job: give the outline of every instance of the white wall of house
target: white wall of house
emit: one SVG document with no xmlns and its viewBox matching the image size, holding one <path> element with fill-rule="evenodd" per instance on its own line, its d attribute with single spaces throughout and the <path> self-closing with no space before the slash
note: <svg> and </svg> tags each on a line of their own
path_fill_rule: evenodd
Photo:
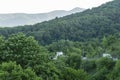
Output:
<svg viewBox="0 0 120 80">
<path fill-rule="evenodd" d="M 56 52 L 56 54 L 54 58 L 53 59 L 55 60 L 59 57 L 57 56 L 62 56 L 63 54 L 63 52 Z"/>
<path fill-rule="evenodd" d="M 111 58 L 113 57 L 109 54 L 105 53 L 103 53 L 103 57 L 106 57 Z"/>
</svg>

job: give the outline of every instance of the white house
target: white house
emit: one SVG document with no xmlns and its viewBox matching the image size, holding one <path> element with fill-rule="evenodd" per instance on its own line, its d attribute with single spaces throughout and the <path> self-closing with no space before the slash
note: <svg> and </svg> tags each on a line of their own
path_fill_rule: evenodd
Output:
<svg viewBox="0 0 120 80">
<path fill-rule="evenodd" d="M 113 57 L 109 54 L 105 53 L 103 53 L 103 57 L 106 57 L 111 58 Z"/>
<path fill-rule="evenodd" d="M 82 60 L 87 60 L 87 57 L 85 57 L 81 56 Z"/>
<path fill-rule="evenodd" d="M 62 56 L 63 54 L 63 52 L 56 52 L 56 54 L 54 58 L 53 59 L 55 60 L 59 57 L 57 56 Z"/>
<path fill-rule="evenodd" d="M 119 59 L 117 58 L 113 58 L 114 61 L 117 61 Z"/>
</svg>

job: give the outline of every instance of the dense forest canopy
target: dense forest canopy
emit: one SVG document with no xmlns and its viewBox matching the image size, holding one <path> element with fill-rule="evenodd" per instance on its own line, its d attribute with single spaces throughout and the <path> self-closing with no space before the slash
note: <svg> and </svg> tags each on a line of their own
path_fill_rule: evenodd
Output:
<svg viewBox="0 0 120 80">
<path fill-rule="evenodd" d="M 120 58 L 120 38 L 116 38 L 115 36 L 103 37 L 101 42 L 96 41 L 94 42 L 74 42 L 66 40 L 61 40 L 52 44 L 46 46 L 42 46 L 38 44 L 38 43 L 33 37 L 29 36 L 28 37 L 22 33 L 17 33 L 19 34 L 14 34 L 9 36 L 8 38 L 4 38 L 3 36 L 0 36 L 0 79 L 3 80 L 119 80 L 119 76 Z M 54 58 L 57 54 L 55 53 L 61 51 L 64 53 L 55 59 Z M 103 56 L 103 54 L 108 54 L 112 56 Z"/>
<path fill-rule="evenodd" d="M 34 36 L 37 41 L 39 41 L 40 44 L 45 45 L 50 44 L 59 40 L 63 40 L 78 41 L 87 41 L 92 40 L 97 38 L 101 39 L 103 36 L 107 36 L 111 34 L 114 35 L 119 36 L 120 24 L 120 17 L 119 19 L 120 13 L 120 2 L 119 0 L 115 0 L 113 1 L 108 3 L 96 8 L 92 8 L 90 11 L 89 9 L 81 13 L 78 13 L 61 18 L 56 18 L 52 20 L 40 23 L 34 25 L 30 25 L 20 26 L 12 28 L 1 28 L 0 30 L 0 34 L 5 36 L 9 36 L 7 35 L 20 32 L 26 33 L 24 34 L 29 35 Z"/>
<path fill-rule="evenodd" d="M 29 25 L 21 26 L 10 28 L 0 28 L 0 35 L 1 33 L 0 40 L 0 80 L 119 80 L 120 78 L 120 23 L 120 1 L 118 0 L 114 0 L 114 1 L 106 3 L 99 7 L 84 11 L 85 12 L 70 15 L 62 18 L 56 18 L 52 20 L 45 22 L 40 23 L 33 25 Z M 56 54 L 58 53 L 63 53 L 60 55 Z"/>
</svg>

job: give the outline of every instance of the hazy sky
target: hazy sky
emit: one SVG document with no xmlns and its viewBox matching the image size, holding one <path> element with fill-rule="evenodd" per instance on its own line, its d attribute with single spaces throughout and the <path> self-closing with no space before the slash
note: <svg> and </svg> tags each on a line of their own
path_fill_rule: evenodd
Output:
<svg viewBox="0 0 120 80">
<path fill-rule="evenodd" d="M 95 7 L 100 5 L 106 2 L 110 1 L 112 0 L 0 0 L 0 13 L 40 13 L 47 12 L 55 10 L 69 10 L 76 7 L 87 8 Z"/>
</svg>

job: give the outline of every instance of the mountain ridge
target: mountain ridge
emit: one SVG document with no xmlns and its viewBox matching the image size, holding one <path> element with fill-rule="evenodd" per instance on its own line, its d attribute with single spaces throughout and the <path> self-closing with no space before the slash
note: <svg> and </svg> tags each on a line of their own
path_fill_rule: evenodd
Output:
<svg viewBox="0 0 120 80">
<path fill-rule="evenodd" d="M 25 25 L 29 25 L 42 22 L 45 21 L 47 21 L 55 18 L 56 17 L 61 17 L 72 14 L 79 12 L 81 12 L 85 10 L 86 9 L 76 7 L 76 8 L 73 9 L 68 11 L 64 10 L 57 10 L 46 13 L 35 13 L 37 14 L 33 13 L 35 14 L 21 13 L 14 13 L 4 14 L 0 14 L 0 26 L 6 27 L 13 26 Z"/>
</svg>

